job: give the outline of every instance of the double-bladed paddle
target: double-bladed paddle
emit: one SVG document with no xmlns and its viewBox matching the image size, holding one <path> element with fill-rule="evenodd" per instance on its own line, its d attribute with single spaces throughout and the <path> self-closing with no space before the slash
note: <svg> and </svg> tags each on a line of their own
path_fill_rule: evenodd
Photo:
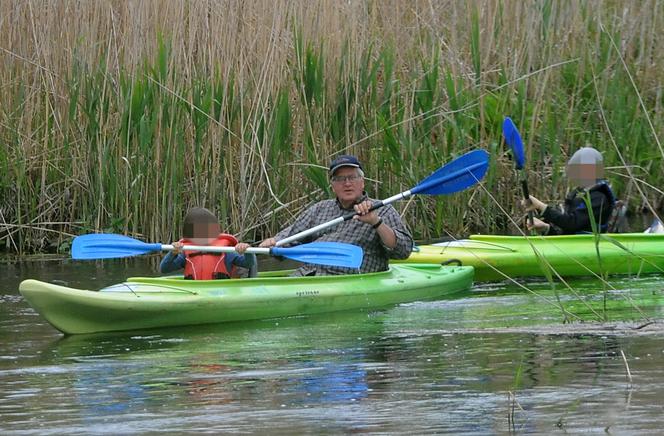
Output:
<svg viewBox="0 0 664 436">
<path fill-rule="evenodd" d="M 284 257 L 293 260 L 306 263 L 353 268 L 358 268 L 362 265 L 363 251 L 361 247 L 346 243 L 326 242 L 315 242 L 288 248 L 279 247 L 265 248 L 252 247 L 247 249 L 245 253 L 266 254 Z M 174 250 L 173 245 L 156 243 L 146 243 L 128 236 L 113 234 L 88 234 L 74 238 L 71 253 L 73 259 L 102 259 L 127 257 L 165 250 L 170 251 Z M 189 251 L 220 252 L 235 252 L 234 247 L 185 245 L 181 249 Z"/>
<path fill-rule="evenodd" d="M 525 158 L 523 142 L 518 130 L 510 117 L 505 117 L 503 124 L 503 134 L 508 145 L 512 151 L 513 156 L 516 168 L 519 172 L 521 177 L 521 183 L 524 199 L 529 202 L 529 192 L 526 173 L 524 169 L 525 165 Z M 528 218 L 531 226 L 533 225 L 533 213 L 531 210 L 528 214 Z"/>
<path fill-rule="evenodd" d="M 407 198 L 415 194 L 436 195 L 443 195 L 461 191 L 479 182 L 484 176 L 488 168 L 489 154 L 483 150 L 474 150 L 463 155 L 443 166 L 430 175 L 413 188 L 383 200 L 374 202 L 369 210 L 374 210 L 398 200 Z M 281 246 L 308 236 L 322 230 L 353 218 L 357 214 L 352 212 L 280 240 L 275 245 Z"/>
</svg>

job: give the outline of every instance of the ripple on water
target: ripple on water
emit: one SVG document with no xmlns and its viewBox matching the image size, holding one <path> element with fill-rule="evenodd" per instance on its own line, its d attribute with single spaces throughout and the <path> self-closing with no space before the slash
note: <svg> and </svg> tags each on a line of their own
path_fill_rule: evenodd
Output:
<svg viewBox="0 0 664 436">
<path fill-rule="evenodd" d="M 519 407 L 514 406 L 515 433 L 549 434 L 556 431 L 603 433 L 605 426 L 617 434 L 656 433 L 664 424 L 661 409 L 664 348 L 662 323 L 646 324 L 637 320 L 562 324 L 560 312 L 518 286 L 496 283 L 477 286 L 470 298 L 412 303 L 367 313 L 350 313 L 226 325 L 64 338 L 47 325 L 16 296 L 0 301 L 11 313 L 0 325 L 0 408 L 2 433 L 31 434 L 125 434 L 147 432 L 194 433 L 316 433 L 507 434 L 507 415 L 512 407 L 507 394 L 512 391 Z M 653 286 L 653 282 L 625 280 L 620 291 L 637 294 L 641 286 Z M 525 286 L 547 296 L 547 283 L 525 282 Z M 596 301 L 597 284 L 578 285 Z M 627 365 L 634 380 L 627 381 Z"/>
<path fill-rule="evenodd" d="M 17 294 L 0 294 L 0 304 L 17 304 L 23 302 L 24 300 L 22 296 Z"/>
</svg>

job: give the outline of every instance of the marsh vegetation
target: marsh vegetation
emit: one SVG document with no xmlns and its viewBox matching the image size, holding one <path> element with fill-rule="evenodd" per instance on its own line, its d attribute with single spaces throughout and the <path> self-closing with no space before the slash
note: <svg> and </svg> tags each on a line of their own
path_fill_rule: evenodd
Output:
<svg viewBox="0 0 664 436">
<path fill-rule="evenodd" d="M 324 165 L 338 152 L 358 154 L 364 162 L 371 196 L 382 198 L 409 188 L 442 164 L 471 149 L 484 148 L 492 154 L 490 171 L 482 185 L 454 196 L 417 198 L 397 206 L 418 239 L 473 233 L 516 233 L 518 182 L 499 128 L 505 115 L 513 117 L 525 139 L 530 190 L 542 199 L 560 199 L 568 187 L 561 171 L 570 153 L 589 143 L 603 152 L 616 193 L 633 208 L 655 208 L 663 181 L 662 110 L 664 4 L 659 0 L 629 1 L 380 1 L 325 2 L 255 0 L 88 2 L 3 0 L 0 24 L 0 242 L 3 251 L 18 253 L 65 249 L 72 235 L 93 231 L 110 231 L 165 242 L 177 239 L 185 209 L 196 204 L 216 210 L 224 228 L 249 242 L 271 235 L 303 207 L 330 194 Z"/>
</svg>

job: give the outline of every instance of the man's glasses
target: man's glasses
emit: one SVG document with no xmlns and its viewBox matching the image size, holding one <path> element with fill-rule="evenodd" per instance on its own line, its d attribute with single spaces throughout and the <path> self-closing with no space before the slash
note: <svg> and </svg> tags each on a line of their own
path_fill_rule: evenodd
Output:
<svg viewBox="0 0 664 436">
<path fill-rule="evenodd" d="M 347 176 L 332 176 L 330 180 L 334 183 L 344 183 L 347 181 L 353 183 L 361 179 L 362 177 L 358 175 L 351 175 Z"/>
</svg>

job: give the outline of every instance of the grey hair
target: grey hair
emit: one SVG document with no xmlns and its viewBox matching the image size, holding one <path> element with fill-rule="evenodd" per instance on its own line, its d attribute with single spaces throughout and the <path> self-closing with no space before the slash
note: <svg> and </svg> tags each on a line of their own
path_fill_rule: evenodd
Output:
<svg viewBox="0 0 664 436">
<path fill-rule="evenodd" d="M 365 175 L 362 169 L 358 167 L 355 168 L 356 172 L 356 173 L 359 177 L 364 178 L 365 176 Z M 330 181 L 334 175 L 333 175 L 334 174 L 330 175 Z"/>
</svg>

